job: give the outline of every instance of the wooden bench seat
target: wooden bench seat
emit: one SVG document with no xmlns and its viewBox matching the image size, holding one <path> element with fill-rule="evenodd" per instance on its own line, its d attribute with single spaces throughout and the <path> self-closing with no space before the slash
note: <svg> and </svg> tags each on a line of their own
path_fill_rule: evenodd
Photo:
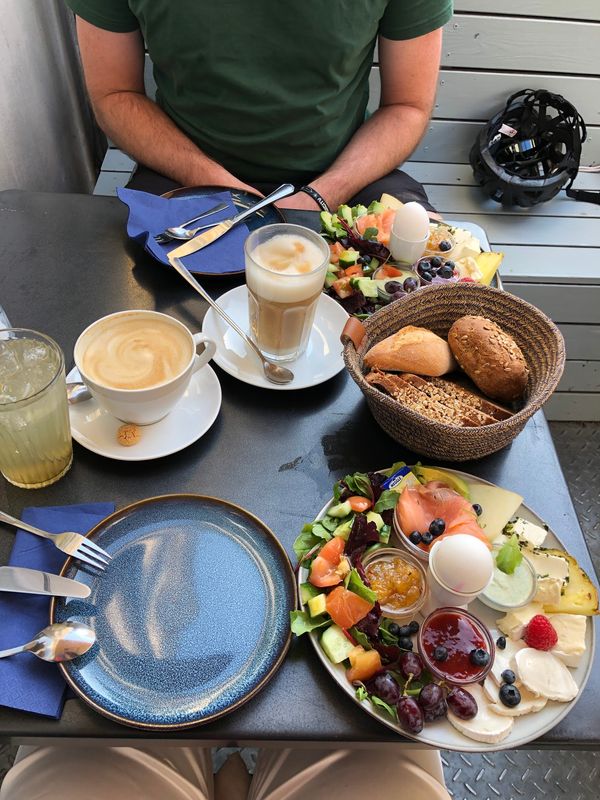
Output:
<svg viewBox="0 0 600 800">
<path fill-rule="evenodd" d="M 562 192 L 550 202 L 528 209 L 504 208 L 484 196 L 475 183 L 468 161 L 469 150 L 482 124 L 496 112 L 513 92 L 526 88 L 545 88 L 569 98 L 584 118 L 589 129 L 582 155 L 582 165 L 600 164 L 600 84 L 598 53 L 600 38 L 600 5 L 589 0 L 570 0 L 568 7 L 560 0 L 505 0 L 501 5 L 493 0 L 455 0 L 455 15 L 445 28 L 442 62 L 434 111 L 426 134 L 404 169 L 424 184 L 432 202 L 445 217 L 473 222 L 485 229 L 492 247 L 506 254 L 501 270 L 504 287 L 542 309 L 559 325 L 567 345 L 567 367 L 558 390 L 545 408 L 549 419 L 576 420 L 600 420 L 600 205 L 572 201 Z M 94 193 L 114 195 L 118 187 L 126 184 L 136 164 L 127 156 L 111 146 L 107 151 Z M 377 51 L 370 77 L 370 111 L 378 107 L 380 91 Z M 600 172 L 579 172 L 575 187 L 600 190 Z M 147 57 L 145 74 L 147 95 L 154 96 L 155 88 L 151 63 Z"/>
</svg>

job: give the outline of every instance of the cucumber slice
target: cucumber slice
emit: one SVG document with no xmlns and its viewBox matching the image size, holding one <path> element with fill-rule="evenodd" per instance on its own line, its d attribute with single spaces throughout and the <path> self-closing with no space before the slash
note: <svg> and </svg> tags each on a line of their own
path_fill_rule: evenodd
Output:
<svg viewBox="0 0 600 800">
<path fill-rule="evenodd" d="M 327 628 L 321 636 L 320 643 L 325 653 L 333 664 L 337 664 L 347 659 L 349 654 L 354 648 L 354 646 L 345 635 L 340 627 L 333 623 L 329 628 Z"/>
</svg>

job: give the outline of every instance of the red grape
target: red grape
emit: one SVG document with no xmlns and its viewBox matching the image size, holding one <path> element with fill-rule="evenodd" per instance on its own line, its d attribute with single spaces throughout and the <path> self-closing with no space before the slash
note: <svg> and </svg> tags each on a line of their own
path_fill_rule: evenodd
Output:
<svg viewBox="0 0 600 800">
<path fill-rule="evenodd" d="M 447 702 L 450 709 L 455 715 L 461 719 L 467 720 L 475 717 L 478 711 L 477 703 L 474 697 L 466 690 L 460 687 L 454 687 L 447 696 Z"/>
<path fill-rule="evenodd" d="M 404 678 L 408 679 L 411 673 L 414 679 L 418 679 L 423 671 L 423 664 L 420 657 L 418 655 L 411 652 L 406 652 L 401 657 L 399 663 L 400 671 Z"/>
<path fill-rule="evenodd" d="M 424 724 L 424 719 L 422 710 L 414 698 L 407 696 L 403 696 L 398 700 L 397 707 L 397 711 L 400 725 L 406 731 L 413 734 L 417 734 L 422 731 Z"/>
<path fill-rule="evenodd" d="M 442 689 L 438 684 L 430 683 L 424 686 L 419 693 L 418 700 L 419 705 L 425 710 L 431 710 L 440 704 L 444 699 L 444 694 Z"/>
<path fill-rule="evenodd" d="M 400 689 L 399 685 L 392 675 L 388 672 L 382 672 L 374 677 L 368 684 L 368 691 L 377 696 L 382 700 L 392 706 L 396 704 L 400 696 Z"/>
</svg>

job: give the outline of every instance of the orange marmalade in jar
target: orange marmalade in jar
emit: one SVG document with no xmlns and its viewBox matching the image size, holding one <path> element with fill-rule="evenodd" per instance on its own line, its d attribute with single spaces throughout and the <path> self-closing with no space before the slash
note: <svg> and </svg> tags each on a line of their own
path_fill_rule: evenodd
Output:
<svg viewBox="0 0 600 800">
<path fill-rule="evenodd" d="M 414 615 L 424 604 L 426 597 L 426 586 L 425 573 L 422 565 L 417 559 L 404 551 L 393 548 L 384 548 L 375 551 L 365 558 L 364 564 L 365 572 L 371 588 L 375 593 L 384 615 L 396 619 Z"/>
</svg>

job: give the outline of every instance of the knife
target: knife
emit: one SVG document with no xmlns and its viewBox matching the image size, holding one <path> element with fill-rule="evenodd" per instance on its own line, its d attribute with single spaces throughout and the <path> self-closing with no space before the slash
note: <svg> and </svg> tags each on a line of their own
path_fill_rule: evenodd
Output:
<svg viewBox="0 0 600 800">
<path fill-rule="evenodd" d="M 228 232 L 233 226 L 243 221 L 254 213 L 267 206 L 275 202 L 296 192 L 296 188 L 291 184 L 284 184 L 269 195 L 231 219 L 220 222 L 213 227 L 181 245 L 168 253 L 168 258 L 176 257 L 181 258 L 199 250 L 205 247 Z"/>
<path fill-rule="evenodd" d="M 2 566 L 0 570 L 0 591 L 82 598 L 88 597 L 91 591 L 89 587 L 77 581 L 34 569 L 20 567 Z"/>
</svg>

